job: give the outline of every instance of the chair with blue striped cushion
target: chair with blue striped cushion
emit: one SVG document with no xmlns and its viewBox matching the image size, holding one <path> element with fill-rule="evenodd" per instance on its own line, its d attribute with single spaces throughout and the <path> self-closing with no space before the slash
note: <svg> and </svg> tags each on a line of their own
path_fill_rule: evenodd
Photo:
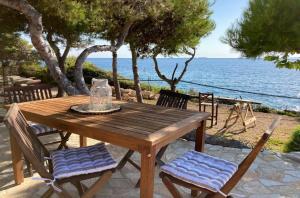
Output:
<svg viewBox="0 0 300 198">
<path fill-rule="evenodd" d="M 43 180 L 50 188 L 41 197 L 49 197 L 54 193 L 58 194 L 59 197 L 65 197 L 69 198 L 73 197 L 63 188 L 62 184 L 69 182 L 76 187 L 81 197 L 88 198 L 93 197 L 97 192 L 111 177 L 117 165 L 116 161 L 112 157 L 106 148 L 104 144 L 97 144 L 92 146 L 62 150 L 57 150 L 50 153 L 33 132 L 32 128 L 28 127 L 28 124 L 24 116 L 19 109 L 17 104 L 13 104 L 5 117 L 4 122 L 10 131 L 11 135 L 15 139 L 23 153 L 41 177 L 39 180 Z M 99 177 L 99 179 L 89 188 L 80 182 L 87 179 L 94 178 Z"/>
<path fill-rule="evenodd" d="M 113 159 L 111 155 L 107 150 L 104 144 L 101 144 L 97 144 L 93 146 L 74 148 L 66 150 L 62 150 L 54 151 L 51 155 L 53 166 L 53 175 L 55 179 L 60 179 L 74 176 L 79 175 L 88 174 L 116 168 L 117 162 Z"/>
<path fill-rule="evenodd" d="M 192 189 L 192 196 L 197 196 L 199 191 L 203 193 L 207 197 L 212 197 L 216 198 L 223 197 L 229 197 L 228 195 L 234 187 L 246 172 L 275 129 L 279 122 L 280 118 L 276 118 L 271 125 L 263 135 L 257 144 L 244 160 L 239 165 L 232 162 L 195 151 L 189 151 L 182 156 L 177 158 L 161 167 L 160 177 L 174 198 L 180 198 L 182 197 L 180 193 L 176 188 L 174 184 L 176 184 Z"/>
<path fill-rule="evenodd" d="M 39 85 L 21 86 L 17 86 L 5 88 L 3 94 L 5 103 L 8 104 L 24 102 L 49 99 L 53 98 L 52 90 L 53 86 L 45 84 L 37 84 Z M 34 133 L 38 136 L 45 136 L 54 134 L 58 134 L 59 136 L 59 140 L 51 141 L 45 143 L 45 145 L 49 145 L 58 144 L 58 145 L 57 149 L 68 148 L 67 144 L 66 144 L 71 134 L 42 124 L 33 122 L 28 122 Z M 28 171 L 31 176 L 33 173 L 31 167 L 31 165 L 26 160 Z"/>
</svg>

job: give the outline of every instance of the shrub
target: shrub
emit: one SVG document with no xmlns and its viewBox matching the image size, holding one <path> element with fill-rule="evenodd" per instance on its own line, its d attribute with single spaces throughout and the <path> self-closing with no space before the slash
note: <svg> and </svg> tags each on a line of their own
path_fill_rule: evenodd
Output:
<svg viewBox="0 0 300 198">
<path fill-rule="evenodd" d="M 83 65 L 83 74 L 85 81 L 87 84 L 91 84 L 92 77 L 93 78 L 103 78 L 108 79 L 109 82 L 112 83 L 112 73 L 98 68 L 93 64 L 90 62 L 85 61 Z M 65 63 L 66 69 L 66 76 L 72 81 L 74 81 L 74 71 L 75 67 L 74 67 L 76 59 L 74 58 L 76 57 L 71 57 L 66 60 L 66 65 Z"/>
<path fill-rule="evenodd" d="M 19 75 L 25 77 L 34 77 L 41 80 L 44 83 L 54 83 L 54 81 L 51 77 L 48 71 L 47 67 L 45 67 L 39 64 L 31 64 L 29 65 L 21 65 L 19 69 Z"/>
<path fill-rule="evenodd" d="M 258 112 L 269 113 L 271 113 L 275 110 L 267 106 L 261 105 L 257 105 L 253 110 L 253 111 Z"/>
<path fill-rule="evenodd" d="M 288 142 L 285 146 L 284 151 L 285 152 L 300 151 L 300 126 L 297 128 L 296 128 L 292 135 L 291 139 Z"/>
</svg>

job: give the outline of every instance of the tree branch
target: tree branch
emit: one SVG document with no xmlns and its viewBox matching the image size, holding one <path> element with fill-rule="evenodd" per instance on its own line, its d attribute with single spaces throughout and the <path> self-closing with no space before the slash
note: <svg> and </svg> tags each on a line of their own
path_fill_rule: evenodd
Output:
<svg viewBox="0 0 300 198">
<path fill-rule="evenodd" d="M 194 48 L 192 48 L 193 52 L 188 52 L 186 49 L 186 53 L 192 56 L 186 61 L 185 62 L 185 66 L 180 76 L 178 77 L 177 82 L 180 82 L 182 78 L 186 72 L 189 64 L 194 58 L 195 57 L 196 49 Z"/>
<path fill-rule="evenodd" d="M 61 55 L 59 47 L 57 46 L 53 39 L 53 32 L 51 31 L 49 31 L 46 37 L 47 40 L 50 46 L 53 50 L 58 60 L 60 59 Z"/>
<path fill-rule="evenodd" d="M 67 41 L 66 46 L 64 51 L 62 57 L 61 57 L 63 61 L 65 61 L 69 53 L 71 46 L 68 40 Z"/>
<path fill-rule="evenodd" d="M 165 81 L 169 84 L 173 82 L 172 81 L 166 77 L 166 76 L 162 74 L 159 68 L 158 63 L 156 58 L 158 54 L 159 53 L 155 53 L 152 57 L 153 61 L 154 61 L 154 65 L 155 69 L 156 72 L 159 77 L 160 78 Z"/>
<path fill-rule="evenodd" d="M 176 65 L 173 71 L 171 79 L 173 82 L 175 75 L 176 71 L 178 67 L 178 63 L 176 63 Z"/>
</svg>

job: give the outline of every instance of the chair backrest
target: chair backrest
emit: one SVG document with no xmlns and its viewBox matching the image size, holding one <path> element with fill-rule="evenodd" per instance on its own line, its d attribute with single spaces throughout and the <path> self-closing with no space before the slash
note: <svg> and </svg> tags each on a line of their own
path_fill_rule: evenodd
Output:
<svg viewBox="0 0 300 198">
<path fill-rule="evenodd" d="M 53 93 L 52 95 L 51 89 L 53 86 L 45 84 L 41 84 L 37 85 L 21 86 L 17 86 L 6 88 L 4 88 L 4 93 L 3 91 L 4 98 L 4 102 L 7 104 L 17 103 L 31 101 L 37 100 L 41 100 L 53 98 Z"/>
<path fill-rule="evenodd" d="M 191 96 L 184 94 L 179 93 L 170 91 L 171 90 L 160 90 L 160 95 L 156 104 L 156 105 L 165 107 L 169 107 L 181 109 L 187 109 L 187 104 L 188 102 L 191 98 Z"/>
<path fill-rule="evenodd" d="M 39 173 L 41 177 L 46 178 L 53 179 L 51 174 L 47 170 L 44 165 L 45 159 L 44 157 L 48 157 L 50 156 L 48 151 L 36 136 L 27 122 L 24 116 L 15 102 L 11 106 L 4 119 L 4 122 L 8 129 L 11 134 L 14 138 L 26 158 L 33 166 L 35 170 Z"/>
<path fill-rule="evenodd" d="M 203 93 L 199 92 L 199 102 L 200 104 L 204 102 L 208 102 L 210 103 L 214 102 L 214 94 L 212 93 L 207 92 L 209 93 Z"/>
<path fill-rule="evenodd" d="M 279 117 L 275 119 L 269 127 L 264 133 L 256 145 L 243 161 L 239 164 L 238 170 L 236 172 L 230 179 L 223 187 L 223 188 L 220 190 L 226 194 L 228 194 L 234 187 L 239 181 L 242 177 L 247 171 L 256 158 L 259 153 L 262 149 L 272 134 L 275 129 L 278 125 L 281 119 L 281 117 Z"/>
</svg>

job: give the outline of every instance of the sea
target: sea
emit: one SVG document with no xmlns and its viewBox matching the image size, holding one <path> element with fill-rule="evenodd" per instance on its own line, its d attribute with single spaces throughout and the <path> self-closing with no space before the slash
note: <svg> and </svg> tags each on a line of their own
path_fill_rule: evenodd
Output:
<svg viewBox="0 0 300 198">
<path fill-rule="evenodd" d="M 300 111 L 300 71 L 285 69 L 278 69 L 274 63 L 258 59 L 255 60 L 242 58 L 195 58 L 189 65 L 186 73 L 183 78 L 184 81 L 194 82 L 198 84 L 191 84 L 183 82 L 179 83 L 177 87 L 187 92 L 191 91 L 212 92 L 217 96 L 226 97 L 247 99 L 259 102 L 266 106 L 278 109 Z M 159 79 L 154 69 L 153 59 L 148 58 L 143 59 L 139 59 L 138 63 L 140 79 L 151 85 L 169 86 L 166 83 L 149 81 Z M 184 66 L 186 58 L 159 58 L 158 62 L 162 73 L 170 78 L 177 63 L 178 67 L 176 74 L 178 77 Z M 132 79 L 131 58 L 118 58 L 118 73 L 127 78 Z M 112 71 L 110 58 L 89 58 L 88 60 L 100 68 L 108 71 Z M 271 96 L 227 90 L 225 89 L 231 89 L 266 94 L 292 97 L 296 99 Z"/>
</svg>

